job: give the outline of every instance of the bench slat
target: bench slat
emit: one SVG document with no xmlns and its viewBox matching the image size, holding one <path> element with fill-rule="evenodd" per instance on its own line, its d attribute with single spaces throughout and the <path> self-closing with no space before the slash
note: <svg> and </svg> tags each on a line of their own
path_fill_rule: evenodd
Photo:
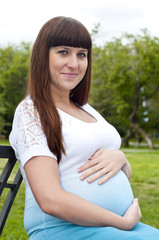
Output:
<svg viewBox="0 0 159 240">
<path fill-rule="evenodd" d="M 7 182 L 10 176 L 15 165 L 17 160 L 15 156 L 14 151 L 11 146 L 0 145 L 0 158 L 8 158 L 8 160 L 1 174 L 0 179 L 0 197 L 4 189 L 5 188 L 10 188 L 0 213 L 0 236 L 1 234 L 3 229 L 9 213 L 15 198 L 21 184 L 22 180 L 22 176 L 19 168 L 14 179 L 12 183 L 8 182 L 10 183 Z"/>
<path fill-rule="evenodd" d="M 0 197 L 3 191 L 4 187 L 6 187 L 8 179 L 15 165 L 16 161 L 17 161 L 15 157 L 13 158 L 12 156 L 12 159 L 9 158 L 1 174 L 0 179 L 0 184 L 1 182 L 0 187 Z M 0 158 L 1 156 L 1 151 L 0 153 Z"/>
<path fill-rule="evenodd" d="M 0 158 L 15 158 L 15 154 L 13 148 L 11 146 L 7 145 L 0 145 Z"/>
</svg>

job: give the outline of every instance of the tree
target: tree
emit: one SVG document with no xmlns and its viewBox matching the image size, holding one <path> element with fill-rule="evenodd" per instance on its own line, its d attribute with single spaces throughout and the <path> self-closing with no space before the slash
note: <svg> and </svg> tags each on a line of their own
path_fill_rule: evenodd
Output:
<svg viewBox="0 0 159 240">
<path fill-rule="evenodd" d="M 22 98 L 24 96 L 26 85 L 28 70 L 29 66 L 30 44 L 31 43 L 23 43 L 19 46 L 11 45 L 5 48 L 0 48 L 0 103 L 0 116 L 1 114 L 0 123 L 0 130 L 7 136 L 10 131 L 11 126 L 14 113 L 16 107 L 18 103 Z"/>
<path fill-rule="evenodd" d="M 156 102 L 156 97 L 159 91 L 159 39 L 154 37 L 150 37 L 147 30 L 143 30 L 141 35 L 136 36 L 125 34 L 122 37 L 111 42 L 106 43 L 103 48 L 95 47 L 93 57 L 93 78 L 91 100 L 92 102 L 105 117 L 113 123 L 125 138 L 128 138 L 131 133 L 136 134 L 136 137 L 143 138 L 148 144 L 150 148 L 153 148 L 152 141 L 147 133 L 151 133 L 152 119 L 156 119 L 156 115 L 155 111 L 152 111 L 152 103 L 154 108 L 159 107 L 159 102 Z M 99 102 L 96 105 L 95 102 Z"/>
</svg>

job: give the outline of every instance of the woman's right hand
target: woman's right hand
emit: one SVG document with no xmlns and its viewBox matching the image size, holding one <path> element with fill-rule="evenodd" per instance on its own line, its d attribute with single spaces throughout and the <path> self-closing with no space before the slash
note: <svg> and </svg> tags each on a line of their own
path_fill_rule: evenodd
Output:
<svg viewBox="0 0 159 240">
<path fill-rule="evenodd" d="M 125 220 L 126 225 L 126 229 L 124 230 L 130 230 L 135 227 L 137 223 L 138 223 L 142 216 L 139 205 L 138 200 L 136 197 L 133 201 L 132 205 L 128 208 L 123 217 Z"/>
<path fill-rule="evenodd" d="M 125 174 L 126 174 L 129 179 L 131 175 L 131 167 L 129 163 L 126 158 L 125 154 L 122 151 L 118 150 L 103 149 L 101 148 L 96 151 L 89 159 L 89 161 L 88 161 L 79 168 L 78 171 L 80 173 L 84 172 L 80 177 L 81 181 L 87 178 L 88 183 L 91 183 L 100 178 L 101 178 L 98 183 L 101 184 L 105 183 L 107 181 L 116 174 L 122 169 Z"/>
</svg>

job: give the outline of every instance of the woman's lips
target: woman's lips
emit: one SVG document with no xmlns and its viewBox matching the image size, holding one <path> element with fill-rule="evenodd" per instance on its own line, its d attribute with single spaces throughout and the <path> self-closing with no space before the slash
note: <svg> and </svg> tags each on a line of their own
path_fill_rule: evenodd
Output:
<svg viewBox="0 0 159 240">
<path fill-rule="evenodd" d="M 62 73 L 63 75 L 69 78 L 74 78 L 79 74 L 75 73 Z"/>
</svg>

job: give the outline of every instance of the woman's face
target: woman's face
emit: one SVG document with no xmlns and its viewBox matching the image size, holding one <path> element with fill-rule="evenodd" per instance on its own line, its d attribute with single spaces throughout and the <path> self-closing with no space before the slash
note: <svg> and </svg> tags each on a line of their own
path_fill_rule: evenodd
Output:
<svg viewBox="0 0 159 240">
<path fill-rule="evenodd" d="M 88 55 L 88 51 L 87 49 L 79 48 L 64 46 L 57 46 L 59 47 L 54 47 L 50 48 L 49 57 L 49 64 L 50 74 L 52 82 L 52 88 L 57 90 L 70 92 L 70 90 L 74 89 L 79 83 L 83 78 L 86 72 L 88 64 L 88 60 L 87 55 Z"/>
</svg>

